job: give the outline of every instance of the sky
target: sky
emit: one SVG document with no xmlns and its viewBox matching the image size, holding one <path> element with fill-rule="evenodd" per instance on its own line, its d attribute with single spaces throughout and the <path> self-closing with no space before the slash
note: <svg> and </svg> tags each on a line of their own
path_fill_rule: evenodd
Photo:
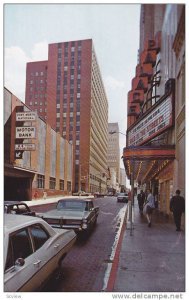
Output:
<svg viewBox="0 0 189 300">
<path fill-rule="evenodd" d="M 109 122 L 118 122 L 120 132 L 126 133 L 127 113 L 127 94 L 131 88 L 131 81 L 135 74 L 135 70 L 137 63 L 137 56 L 139 45 L 139 32 L 140 4 L 81 4 L 31 4 L 19 4 L 9 3 L 4 5 L 4 30 L 3 34 L 4 40 L 4 86 L 24 102 L 25 98 L 26 63 L 30 61 L 48 60 L 48 44 L 53 43 L 92 38 L 97 58 L 105 88 L 109 106 Z M 126 139 L 124 135 L 120 134 L 120 151 L 122 156 L 122 151 L 126 144 Z"/>
</svg>

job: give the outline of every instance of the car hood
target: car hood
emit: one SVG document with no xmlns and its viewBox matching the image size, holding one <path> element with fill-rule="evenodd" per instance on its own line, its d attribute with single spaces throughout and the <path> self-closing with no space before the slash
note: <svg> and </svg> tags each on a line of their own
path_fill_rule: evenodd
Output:
<svg viewBox="0 0 189 300">
<path fill-rule="evenodd" d="M 87 217 L 88 213 L 88 212 L 75 211 L 69 210 L 70 211 L 60 210 L 55 210 L 57 209 L 49 211 L 44 214 L 43 213 L 43 218 L 56 218 L 73 219 L 82 219 L 86 217 Z"/>
</svg>

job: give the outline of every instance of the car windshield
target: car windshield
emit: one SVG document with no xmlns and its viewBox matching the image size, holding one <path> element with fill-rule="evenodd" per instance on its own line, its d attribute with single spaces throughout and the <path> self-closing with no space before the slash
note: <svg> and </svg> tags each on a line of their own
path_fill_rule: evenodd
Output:
<svg viewBox="0 0 189 300">
<path fill-rule="evenodd" d="M 119 193 L 118 196 L 126 196 L 126 194 L 124 193 Z"/>
<path fill-rule="evenodd" d="M 84 211 L 86 207 L 86 203 L 85 202 L 77 201 L 61 201 L 63 202 L 59 202 L 57 206 L 57 209 L 60 210 L 71 210 Z"/>
</svg>

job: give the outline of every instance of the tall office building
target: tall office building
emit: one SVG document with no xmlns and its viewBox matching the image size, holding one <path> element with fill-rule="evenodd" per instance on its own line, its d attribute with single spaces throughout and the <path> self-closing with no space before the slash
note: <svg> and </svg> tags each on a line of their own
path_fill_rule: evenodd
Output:
<svg viewBox="0 0 189 300">
<path fill-rule="evenodd" d="M 112 183 L 111 181 L 112 188 L 116 189 L 119 187 L 120 179 L 120 156 L 119 137 L 119 128 L 118 123 L 109 123 L 108 126 L 108 133 L 109 131 L 108 140 L 108 166 L 110 170 L 110 176 L 111 174 Z"/>
<path fill-rule="evenodd" d="M 26 79 L 26 104 L 39 113 L 56 131 L 60 132 L 61 136 L 73 144 L 73 174 L 74 174 L 72 191 L 77 191 L 81 189 L 86 191 L 95 192 L 100 190 L 102 192 L 106 190 L 107 154 L 108 132 L 108 103 L 92 41 L 92 39 L 83 40 L 49 44 L 48 55 L 48 61 L 40 62 L 31 62 L 27 64 Z"/>
</svg>

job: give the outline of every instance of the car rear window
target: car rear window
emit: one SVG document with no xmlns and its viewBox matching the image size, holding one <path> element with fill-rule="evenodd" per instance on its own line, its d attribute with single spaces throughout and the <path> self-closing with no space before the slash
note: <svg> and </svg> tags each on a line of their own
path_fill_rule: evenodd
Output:
<svg viewBox="0 0 189 300">
<path fill-rule="evenodd" d="M 61 201 L 63 202 L 59 202 L 57 206 L 58 211 L 59 210 L 63 209 L 64 210 L 73 210 L 84 211 L 86 207 L 86 203 L 85 202 L 77 201 Z"/>
</svg>

